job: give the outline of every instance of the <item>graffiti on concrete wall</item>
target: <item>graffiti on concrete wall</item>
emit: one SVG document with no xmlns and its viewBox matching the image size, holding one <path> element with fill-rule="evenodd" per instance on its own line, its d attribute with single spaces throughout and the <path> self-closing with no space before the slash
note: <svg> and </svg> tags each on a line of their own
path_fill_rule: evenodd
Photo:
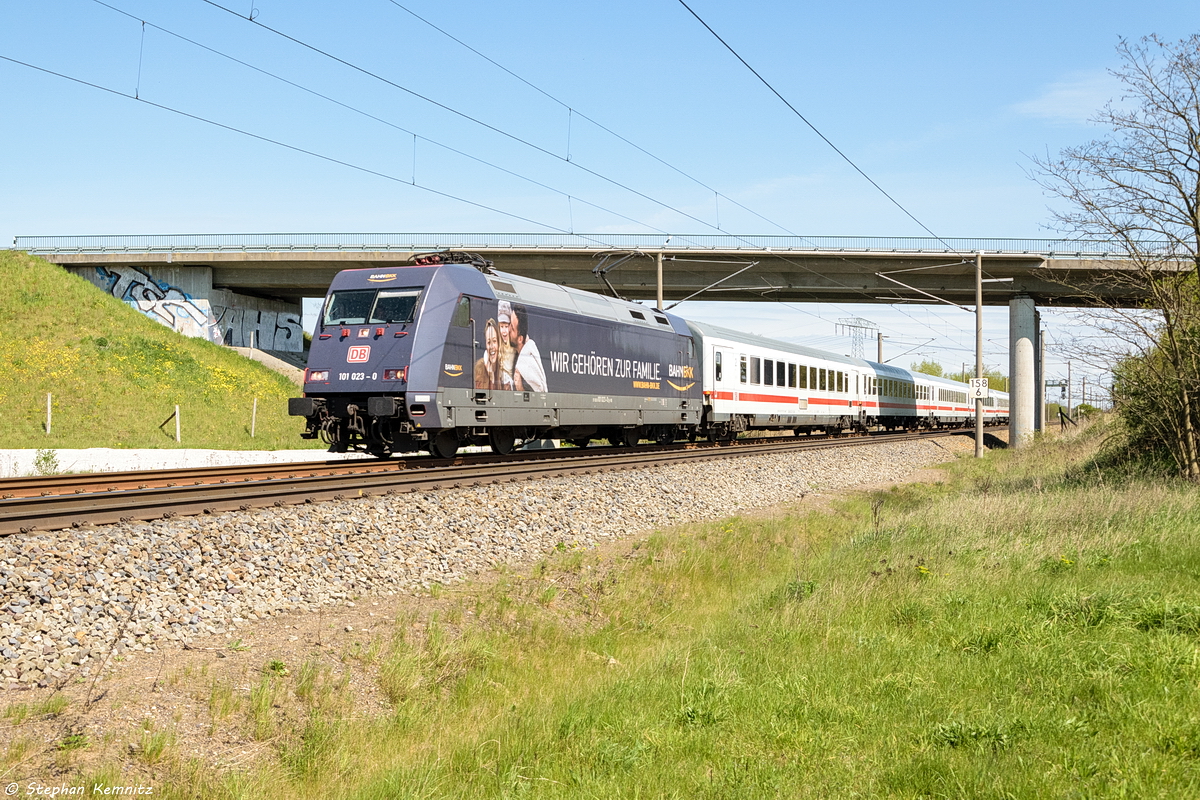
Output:
<svg viewBox="0 0 1200 800">
<path fill-rule="evenodd" d="M 97 266 L 95 283 L 149 316 L 183 334 L 231 346 L 297 352 L 303 351 L 301 315 L 297 312 L 255 308 L 256 299 L 224 292 L 221 296 L 237 298 L 245 304 L 228 306 L 212 305 L 209 300 L 194 298 L 189 294 L 134 267 L 123 266 L 109 269 Z"/>
<path fill-rule="evenodd" d="M 132 267 L 117 267 L 110 270 L 103 267 L 96 267 L 98 283 L 115 297 L 128 303 L 152 318 L 182 334 L 220 343 L 221 339 L 209 301 L 194 299 L 188 294 L 164 282 L 158 281 L 143 271 Z"/>
<path fill-rule="evenodd" d="M 217 315 L 216 324 L 223 342 L 228 345 L 238 347 L 254 347 L 258 349 L 297 352 L 303 351 L 303 339 L 300 315 L 296 313 L 237 307 L 218 307 L 213 308 Z"/>
</svg>

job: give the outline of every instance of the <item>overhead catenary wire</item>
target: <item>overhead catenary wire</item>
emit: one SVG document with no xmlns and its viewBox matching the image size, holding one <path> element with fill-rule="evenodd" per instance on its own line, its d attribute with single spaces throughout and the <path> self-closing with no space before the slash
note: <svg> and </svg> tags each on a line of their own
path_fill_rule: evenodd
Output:
<svg viewBox="0 0 1200 800">
<path fill-rule="evenodd" d="M 422 135 L 376 115 L 229 54 L 179 33 L 138 17 L 103 0 L 91 0 L 97 4 L 136 21 L 141 24 L 144 47 L 144 31 L 147 26 L 251 70 L 401 132 L 414 137 L 413 177 L 410 182 L 415 184 L 416 158 L 416 139 L 420 139 L 445 150 L 562 196 L 571 199 L 567 192 L 462 150 Z M 667 232 L 616 211 L 578 197 L 573 199 L 620 219 L 644 226 L 654 231 L 666 234 Z M 139 87 L 141 72 L 141 63 L 139 55 Z"/>
<path fill-rule="evenodd" d="M 901 211 L 919 226 L 957 255 L 963 255 L 953 248 L 919 219 L 872 178 L 806 117 L 751 65 L 702 18 L 683 0 L 677 0 L 685 9 L 773 94 L 797 117 L 859 174 Z"/>
<path fill-rule="evenodd" d="M 520 82 L 568 111 L 568 160 L 570 160 L 570 150 L 571 118 L 577 116 L 662 165 L 731 203 L 757 218 L 791 235 L 797 235 L 785 226 L 757 212 L 711 186 L 696 176 L 677 166 L 588 115 L 492 58 L 471 45 L 395 0 L 387 1 L 434 30 L 450 39 Z"/>
<path fill-rule="evenodd" d="M 715 209 L 717 214 L 715 227 L 720 231 L 719 208 L 719 199 L 723 197 L 728 201 L 758 218 L 800 239 L 806 239 L 787 227 L 766 217 L 716 189 L 705 182 L 578 110 L 571 105 L 489 56 L 470 44 L 412 10 L 396 0 L 387 0 L 422 23 L 446 37 L 531 89 L 564 108 L 568 111 L 568 148 L 567 159 L 570 160 L 571 119 L 577 115 L 631 147 L 709 191 L 713 191 L 716 202 Z M 858 264 L 855 260 L 843 256 L 839 259 L 848 264 Z M 919 324 L 918 320 L 905 312 L 901 312 Z M 785 258 L 795 266 L 804 266 Z M 844 288 L 851 288 L 842 284 Z"/>
<path fill-rule="evenodd" d="M 294 145 L 288 143 L 280 140 L 254 133 L 235 126 L 222 123 L 163 104 L 155 103 L 143 100 L 136 95 L 140 93 L 140 77 L 139 79 L 139 90 L 135 91 L 134 99 L 165 110 L 217 126 L 233 132 L 239 133 L 259 140 L 263 142 L 272 144 L 314 157 L 322 159 L 332 163 L 337 164 L 390 180 L 411 185 L 424 191 L 430 192 L 435 194 L 485 210 L 501 214 L 505 216 L 557 232 L 572 233 L 574 226 L 573 219 L 566 231 L 561 227 L 532 219 L 524 215 L 508 212 L 496 207 L 475 201 L 470 200 L 464 197 L 446 192 L 440 191 L 428 186 L 421 185 L 416 182 L 415 165 L 415 158 L 414 161 L 414 172 L 411 180 L 402 179 L 388 173 L 358 164 Z M 715 227 L 699 218 L 681 211 L 669 205 L 656 200 L 648 195 L 639 192 L 619 182 L 609 180 L 609 182 L 617 186 L 658 204 L 666 208 L 703 224 L 709 227 Z M 38 67 L 34 65 L 12 59 L 6 59 L 16 63 L 62 77 L 82 84 L 87 85 L 125 97 L 129 97 L 128 93 L 115 90 L 75 78 Z M 550 191 L 559 191 L 547 185 L 494 164 L 485 160 L 457 150 L 454 148 L 446 148 L 464 156 L 496 168 L 521 179 L 528 180 L 532 183 Z M 639 222 L 613 211 L 565 193 L 561 193 L 567 198 L 569 208 L 573 200 L 577 200 L 607 213 L 611 213 L 622 218 L 634 222 Z M 822 315 L 813 313 L 806 309 L 798 307 L 793 304 L 784 304 L 789 306 L 788 307 L 819 319 L 825 319 Z M 783 260 L 815 274 L 816 271 L 785 257 Z M 368 117 L 378 120 L 384 124 L 392 124 L 374 115 L 355 109 L 351 109 Z M 334 99 L 316 92 L 312 93 L 328 100 L 348 108 L 353 108 L 335 99 Z M 608 246 L 608 243 L 604 241 L 602 237 L 591 237 L 583 236 L 583 238 Z M 298 88 L 310 91 L 307 88 L 283 78 L 278 78 Z M 192 43 L 223 56 L 225 56 L 212 48 L 194 42 Z M 922 324 L 916 318 L 901 309 L 901 313 L 908 317 L 919 324 Z M 271 74 L 251 65 L 238 61 L 242 64 L 250 68 L 255 69 L 266 74 Z M 420 137 L 440 147 L 444 145 L 426 137 Z M 163 29 L 158 26 L 153 26 L 173 36 L 180 36 L 177 34 Z M 593 170 L 584 170 L 601 178 L 605 177 Z M 413 132 L 414 140 L 414 149 L 418 135 Z M 394 127 L 407 133 L 412 133 L 404 129 L 393 125 Z M 853 263 L 852 259 L 842 258 L 848 262 Z M 257 25 L 262 25 L 255 20 L 250 19 Z M 110 8 L 113 8 L 106 3 L 100 3 Z M 208 3 L 220 7 L 218 3 Z M 188 41 L 187 37 L 178 37 Z M 844 285 L 837 281 L 834 282 L 840 285 Z M 121 13 L 126 13 L 114 8 Z M 718 191 L 717 196 L 722 196 Z M 426 98 L 422 97 L 422 99 L 429 100 Z M 493 127 L 492 130 L 498 130 Z M 646 226 L 651 228 L 654 226 Z M 286 37 L 290 39 L 293 37 Z"/>
<path fill-rule="evenodd" d="M 704 226 L 720 230 L 718 226 L 604 175 L 556 153 L 439 101 L 435 100 L 354 63 L 227 7 L 213 0 L 201 0 L 207 4 L 311 51 L 424 101 L 533 149 L 538 152 L 568 164 L 611 184 Z M 784 256 L 777 257 L 811 274 L 820 274 L 816 270 Z M 861 294 L 869 300 L 869 294 L 839 281 L 833 280 L 836 285 Z M 745 238 L 736 234 L 729 234 L 734 238 L 749 243 Z M 851 259 L 841 257 L 848 263 L 856 263 Z"/>
<path fill-rule="evenodd" d="M 159 25 L 146 21 L 103 0 L 91 0 L 95 3 L 140 23 L 143 33 L 147 25 L 161 32 L 271 78 L 414 137 L 414 151 L 412 176 L 409 183 L 420 188 L 416 181 L 416 144 L 419 139 L 500 171 L 560 195 L 567 200 L 569 223 L 566 230 L 542 223 L 535 223 L 551 229 L 574 234 L 573 211 L 572 201 L 576 201 L 655 231 L 666 234 L 663 230 L 586 200 L 571 195 L 534 179 L 416 133 L 366 111 L 362 110 L 298 83 Z M 793 305 L 793 309 L 819 319 L 825 319 L 821 315 Z M 811 272 L 815 271 L 784 257 L 785 261 L 804 268 Z M 663 207 L 684 214 L 673 207 L 660 203 Z M 700 218 L 690 217 L 706 225 Z M 844 288 L 851 288 L 839 282 Z"/>
<path fill-rule="evenodd" d="M 132 94 L 91 82 L 0 54 L 2 60 L 68 81 L 140 103 L 272 145 L 401 184 L 514 219 L 561 233 L 569 233 L 565 229 L 430 187 L 410 182 L 404 179 L 375 169 L 350 162 L 242 129 L 163 104 L 136 97 Z M 590 237 L 593 242 L 607 246 L 612 244 Z M 576 233 L 586 240 L 590 238 Z"/>
</svg>

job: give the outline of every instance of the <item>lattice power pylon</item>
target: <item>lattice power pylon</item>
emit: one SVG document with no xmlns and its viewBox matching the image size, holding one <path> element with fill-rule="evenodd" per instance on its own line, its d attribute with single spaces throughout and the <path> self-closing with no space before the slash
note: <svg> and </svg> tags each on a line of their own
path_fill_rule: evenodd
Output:
<svg viewBox="0 0 1200 800">
<path fill-rule="evenodd" d="M 864 318 L 852 317 L 838 320 L 836 331 L 836 335 L 846 335 L 851 338 L 852 346 L 852 356 L 858 358 L 865 358 L 865 352 L 864 343 L 868 337 L 868 331 L 873 339 L 878 334 L 879 328 L 877 324 Z"/>
</svg>

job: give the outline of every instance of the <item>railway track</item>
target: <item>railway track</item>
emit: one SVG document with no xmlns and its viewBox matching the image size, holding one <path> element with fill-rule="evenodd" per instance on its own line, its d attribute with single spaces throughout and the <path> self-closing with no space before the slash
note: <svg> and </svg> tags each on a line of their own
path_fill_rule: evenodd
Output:
<svg viewBox="0 0 1200 800">
<path fill-rule="evenodd" d="M 413 458 L 409 459 L 326 461 L 134 472 L 97 473 L 0 479 L 0 535 L 235 511 L 448 488 L 654 466 L 690 460 L 736 457 L 912 440 L 962 434 L 961 430 L 841 437 L 823 436 L 744 439 L 731 444 L 694 443 L 632 448 L 595 448 L 531 451 L 500 458 L 489 453 L 465 455 L 454 459 Z"/>
</svg>

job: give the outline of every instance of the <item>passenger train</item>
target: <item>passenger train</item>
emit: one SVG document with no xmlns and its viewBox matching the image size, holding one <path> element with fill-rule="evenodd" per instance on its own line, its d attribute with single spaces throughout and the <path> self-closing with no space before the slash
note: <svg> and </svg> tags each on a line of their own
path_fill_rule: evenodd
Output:
<svg viewBox="0 0 1200 800">
<path fill-rule="evenodd" d="M 562 439 L 582 448 L 595 439 L 632 447 L 644 439 L 662 443 L 683 439 L 731 440 L 746 430 L 846 432 L 873 428 L 908 429 L 964 426 L 974 420 L 974 404 L 966 384 L 687 320 L 651 307 L 493 270 L 491 263 L 462 252 L 420 256 L 412 266 L 347 270 L 336 275 L 324 303 L 311 348 L 302 397 L 289 399 L 289 415 L 307 418 L 303 438 L 322 438 L 334 453 L 358 449 L 381 457 L 421 449 L 448 459 L 466 444 L 486 444 L 501 455 L 532 439 Z M 1008 395 L 994 391 L 984 403 L 985 424 L 1008 422 Z"/>
</svg>

